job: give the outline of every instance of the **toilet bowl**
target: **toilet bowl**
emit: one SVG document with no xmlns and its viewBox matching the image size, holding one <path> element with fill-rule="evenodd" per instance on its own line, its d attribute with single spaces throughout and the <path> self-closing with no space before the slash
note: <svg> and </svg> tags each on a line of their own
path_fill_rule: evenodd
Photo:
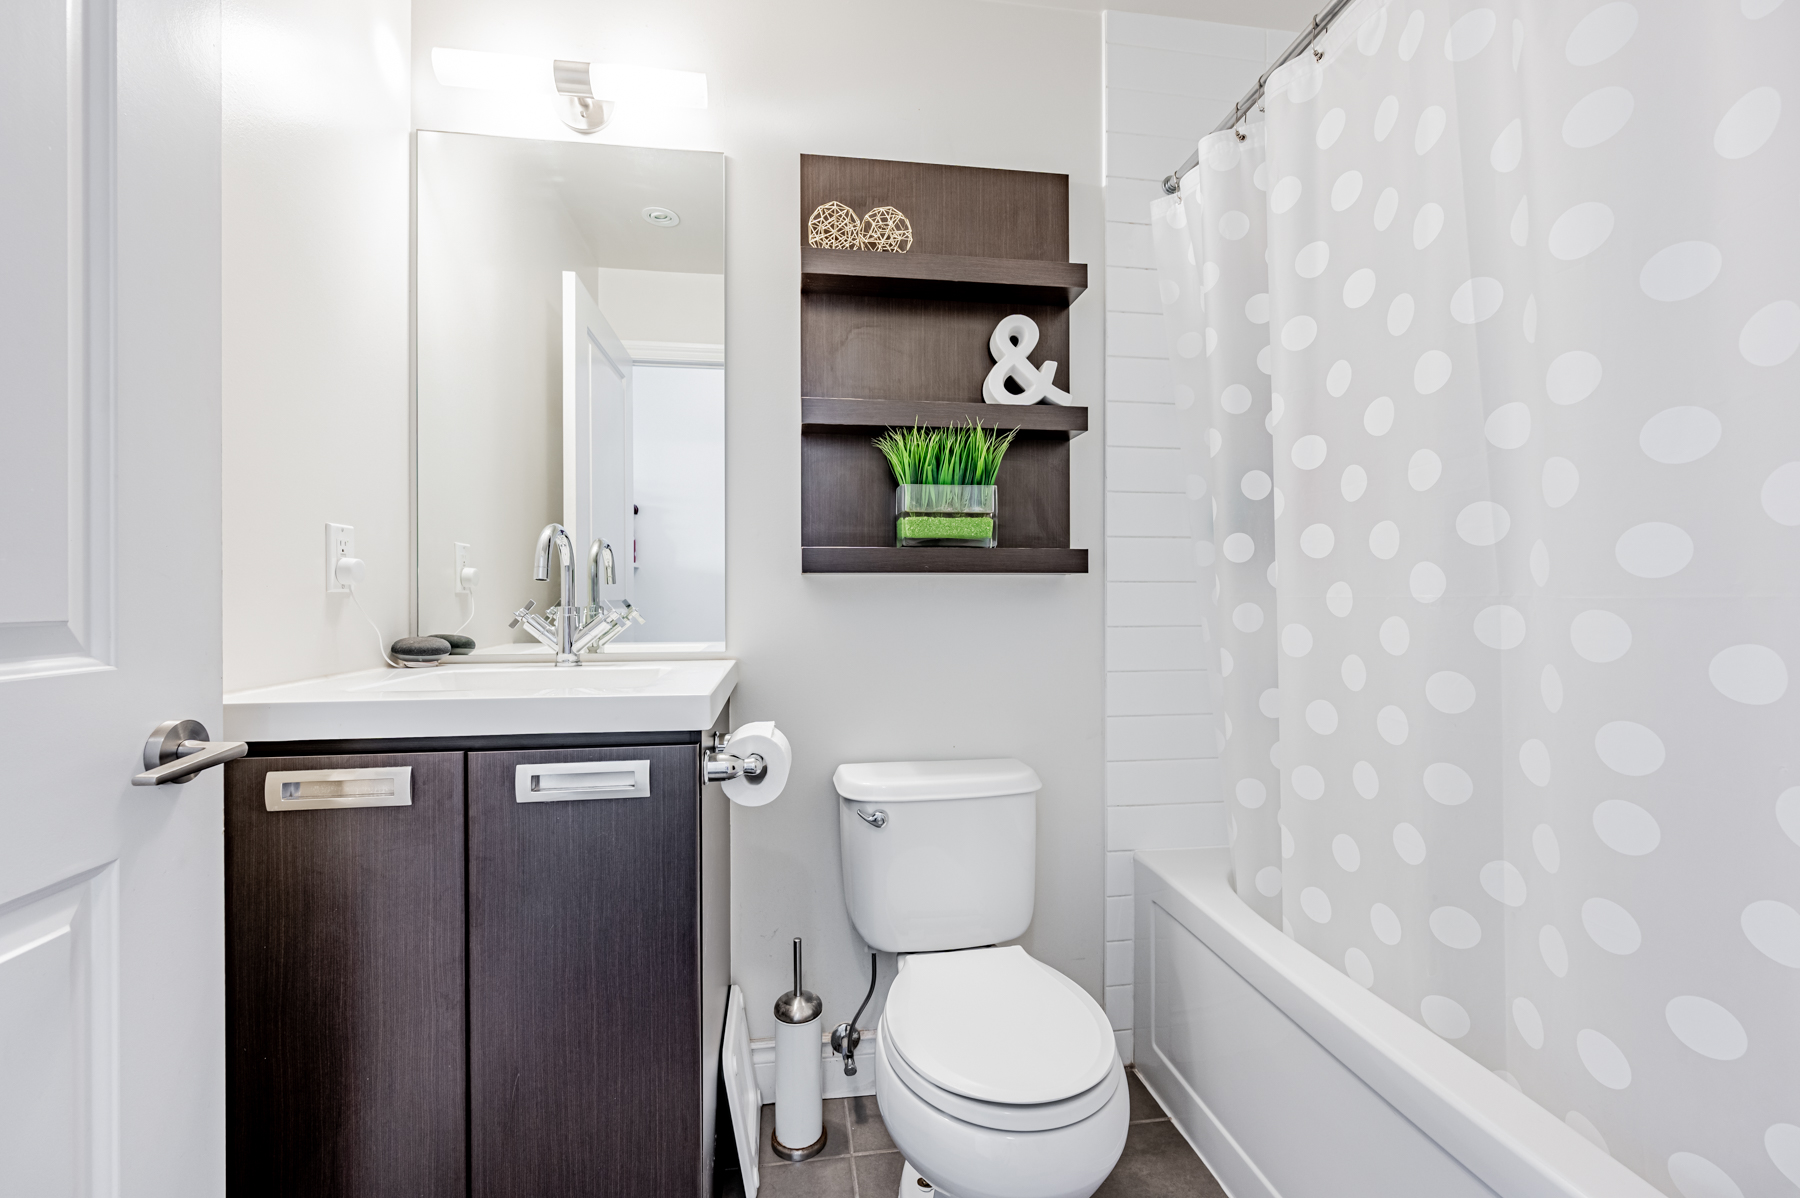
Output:
<svg viewBox="0 0 1800 1198">
<path fill-rule="evenodd" d="M 890 1135 L 914 1169 L 947 1198 L 1088 1198 L 1108 1175 L 1122 1152 L 1129 1122 L 1129 1096 L 1111 1028 L 1102 1009 L 1073 981 L 1014 946 L 919 955 L 907 958 L 890 994 L 878 1041 L 877 1100 Z"/>
<path fill-rule="evenodd" d="M 886 999 L 877 1048 L 876 1097 L 886 1127 L 911 1169 L 943 1198 L 1089 1198 L 1118 1163 L 1129 1125 L 1129 1096 L 1110 1023 L 1101 1007 L 1078 984 L 1013 944 L 1030 926 L 1035 890 L 1036 772 L 1015 759 L 846 764 L 835 771 L 845 892 L 853 923 L 869 947 L 897 954 L 901 966 Z"/>
</svg>

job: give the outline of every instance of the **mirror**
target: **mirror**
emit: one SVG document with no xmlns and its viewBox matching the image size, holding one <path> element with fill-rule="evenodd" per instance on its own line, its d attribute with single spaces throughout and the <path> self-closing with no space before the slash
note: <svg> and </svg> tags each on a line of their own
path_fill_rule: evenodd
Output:
<svg viewBox="0 0 1800 1198">
<path fill-rule="evenodd" d="M 509 621 L 529 599 L 542 614 L 559 602 L 560 565 L 553 553 L 549 582 L 533 581 L 539 532 L 552 521 L 566 526 L 574 547 L 573 605 L 631 606 L 644 617 L 606 646 L 608 655 L 724 649 L 724 176 L 722 154 L 422 131 L 417 134 L 415 181 L 417 631 L 425 635 L 457 631 L 476 640 L 478 658 L 544 657 L 550 650 Z M 473 590 L 463 586 L 466 567 L 475 570 Z"/>
</svg>

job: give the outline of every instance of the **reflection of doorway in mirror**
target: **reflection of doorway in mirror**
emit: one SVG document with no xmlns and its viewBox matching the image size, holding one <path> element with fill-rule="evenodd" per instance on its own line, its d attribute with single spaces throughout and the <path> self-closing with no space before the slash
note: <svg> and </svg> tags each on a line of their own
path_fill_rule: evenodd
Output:
<svg viewBox="0 0 1800 1198">
<path fill-rule="evenodd" d="M 619 641 L 681 642 L 696 645 L 722 645 L 724 624 L 724 372 L 722 364 L 640 364 L 633 369 L 633 469 L 636 523 L 634 603 L 645 613 L 647 624 L 633 627 Z"/>
<path fill-rule="evenodd" d="M 633 537 L 632 360 L 591 293 L 574 271 L 563 272 L 563 520 L 577 553 L 576 586 L 570 602 L 577 605 L 634 600 L 634 579 L 628 565 Z M 608 584 L 603 566 L 598 572 L 589 563 L 611 561 L 612 581 Z M 590 579 L 599 589 L 590 594 Z"/>
</svg>

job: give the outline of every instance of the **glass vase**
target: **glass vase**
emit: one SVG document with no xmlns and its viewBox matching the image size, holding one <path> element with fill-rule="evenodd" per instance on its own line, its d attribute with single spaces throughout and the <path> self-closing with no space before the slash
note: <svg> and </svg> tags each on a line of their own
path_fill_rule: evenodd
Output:
<svg viewBox="0 0 1800 1198">
<path fill-rule="evenodd" d="M 997 546 L 997 486 L 971 486 L 924 484 L 901 484 L 895 489 L 896 543 L 898 547 L 951 547 L 992 548 Z"/>
</svg>

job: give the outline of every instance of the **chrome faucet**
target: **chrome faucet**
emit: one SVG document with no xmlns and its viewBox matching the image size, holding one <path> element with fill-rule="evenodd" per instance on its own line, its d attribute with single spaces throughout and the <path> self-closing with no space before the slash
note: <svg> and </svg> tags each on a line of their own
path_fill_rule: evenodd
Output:
<svg viewBox="0 0 1800 1198">
<path fill-rule="evenodd" d="M 590 548 L 588 563 L 589 591 L 589 601 L 584 618 L 591 619 L 601 613 L 600 594 L 602 585 L 613 586 L 616 581 L 613 552 L 610 546 L 604 539 L 596 538 Z"/>
<path fill-rule="evenodd" d="M 643 618 L 627 601 L 621 609 L 595 602 L 585 610 L 571 605 L 574 582 L 574 552 L 570 536 L 561 524 L 551 523 L 541 532 L 535 552 L 534 579 L 548 582 L 552 546 L 560 558 L 560 594 L 558 606 L 549 613 L 550 619 L 533 613 L 534 600 L 516 611 L 509 627 L 523 627 L 531 636 L 555 650 L 556 666 L 581 666 L 579 654 L 586 649 L 598 649 L 627 630 L 632 622 L 643 623 Z M 608 582 L 612 581 L 611 550 L 598 540 L 590 555 L 591 583 L 603 558 L 606 564 L 605 575 Z"/>
</svg>

